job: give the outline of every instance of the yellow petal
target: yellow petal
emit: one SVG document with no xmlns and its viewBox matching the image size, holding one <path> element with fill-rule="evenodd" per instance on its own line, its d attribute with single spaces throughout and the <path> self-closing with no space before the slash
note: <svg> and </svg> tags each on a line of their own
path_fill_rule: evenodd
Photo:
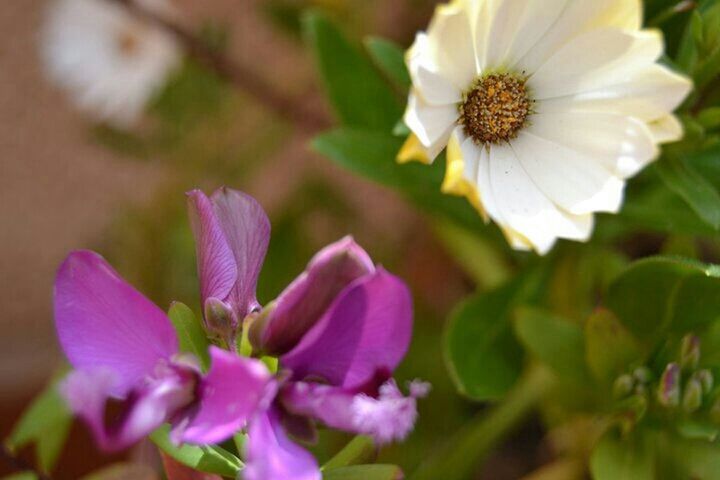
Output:
<svg viewBox="0 0 720 480">
<path fill-rule="evenodd" d="M 427 154 L 426 150 L 416 135 L 411 133 L 399 152 L 396 158 L 396 162 L 403 164 L 415 161 L 423 163 L 428 165 L 432 163 L 432 161 Z"/>
<path fill-rule="evenodd" d="M 467 180 L 464 175 L 465 166 L 459 142 L 456 135 L 452 135 L 448 144 L 446 152 L 446 174 L 441 189 L 442 193 L 465 197 L 480 214 L 487 223 L 489 221 L 489 217 L 482 204 L 479 193 L 476 186 Z"/>
</svg>

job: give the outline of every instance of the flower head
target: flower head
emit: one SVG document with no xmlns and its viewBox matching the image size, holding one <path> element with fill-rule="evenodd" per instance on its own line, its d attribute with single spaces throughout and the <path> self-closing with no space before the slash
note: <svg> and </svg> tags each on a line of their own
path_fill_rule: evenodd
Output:
<svg viewBox="0 0 720 480">
<path fill-rule="evenodd" d="M 177 336 L 166 314 L 127 283 L 97 254 L 87 251 L 71 253 L 60 268 L 55 283 L 54 307 L 56 327 L 62 348 L 75 369 L 64 382 L 62 390 L 72 410 L 89 425 L 100 447 L 111 452 L 127 447 L 166 422 L 173 424 L 172 436 L 177 441 L 203 444 L 223 441 L 241 428 L 262 402 L 271 386 L 269 373 L 259 361 L 240 357 L 214 347 L 210 351 L 212 366 L 207 374 L 203 375 L 196 363 L 179 354 Z"/>
<path fill-rule="evenodd" d="M 325 248 L 313 258 L 305 272 L 286 289 L 266 316 L 259 317 L 256 325 L 250 327 L 258 349 L 279 354 L 278 394 L 269 411 L 260 414 L 250 423 L 245 480 L 293 480 L 320 479 L 320 472 L 314 459 L 303 449 L 289 440 L 287 430 L 299 424 L 312 426 L 314 422 L 353 433 L 371 435 L 380 444 L 402 439 L 412 430 L 417 416 L 416 399 L 428 393 L 424 384 L 412 384 L 409 397 L 403 396 L 392 378 L 392 373 L 404 356 L 409 345 L 412 326 L 412 303 L 410 293 L 403 282 L 380 267 L 375 267 L 367 254 L 349 237 Z"/>
<path fill-rule="evenodd" d="M 617 212 L 621 207 L 625 182 L 658 156 L 658 144 L 678 140 L 683 130 L 672 112 L 690 92 L 691 82 L 657 63 L 664 49 L 660 32 L 641 30 L 641 2 L 637 0 L 457 0 L 438 7 L 427 32 L 419 33 L 406 58 L 413 84 L 404 120 L 413 133 L 399 155 L 399 161 L 420 160 L 429 163 L 447 146 L 447 170 L 443 191 L 466 197 L 485 218 L 495 221 L 515 248 L 547 252 L 559 238 L 586 240 L 590 237 L 596 212 Z"/>
<path fill-rule="evenodd" d="M 54 0 L 46 18 L 41 45 L 43 59 L 49 76 L 61 87 L 68 90 L 77 106 L 100 121 L 111 123 L 124 128 L 136 121 L 152 96 L 165 81 L 170 71 L 177 66 L 181 57 L 179 46 L 172 36 L 143 20 L 136 18 L 117 2 L 98 0 Z M 139 0 L 142 6 L 160 14 L 169 15 L 172 10 L 168 0 Z"/>
</svg>

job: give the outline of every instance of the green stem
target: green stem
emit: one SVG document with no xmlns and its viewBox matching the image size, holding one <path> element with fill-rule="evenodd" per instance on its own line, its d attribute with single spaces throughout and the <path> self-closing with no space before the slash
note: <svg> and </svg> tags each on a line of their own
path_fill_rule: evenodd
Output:
<svg viewBox="0 0 720 480">
<path fill-rule="evenodd" d="M 659 27 L 679 13 L 683 13 L 691 10 L 697 7 L 697 2 L 689 0 L 681 1 L 677 4 L 663 10 L 653 18 L 647 22 L 647 27 L 657 28 Z"/>
<path fill-rule="evenodd" d="M 471 477 L 473 472 L 488 456 L 534 409 L 553 383 L 551 375 L 548 371 L 540 367 L 531 367 L 500 404 L 474 418 L 433 455 L 419 467 L 409 480 L 463 480 Z"/>
</svg>

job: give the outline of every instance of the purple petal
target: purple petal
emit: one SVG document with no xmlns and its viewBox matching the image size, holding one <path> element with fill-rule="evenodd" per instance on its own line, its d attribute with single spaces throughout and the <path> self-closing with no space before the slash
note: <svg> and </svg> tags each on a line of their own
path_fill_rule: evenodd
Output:
<svg viewBox="0 0 720 480">
<path fill-rule="evenodd" d="M 403 358 L 409 345 L 412 327 L 412 301 L 408 288 L 400 279 L 379 268 L 376 272 L 359 279 L 349 286 L 339 295 L 323 317 L 303 338 L 297 347 L 281 358 L 281 365 L 292 370 L 294 379 L 299 380 L 309 377 L 320 377 L 332 385 L 350 388 L 355 388 L 367 382 L 380 371 L 392 372 Z"/>
<path fill-rule="evenodd" d="M 195 237 L 198 275 L 200 283 L 201 301 L 204 309 L 208 298 L 214 297 L 222 301 L 227 299 L 238 277 L 238 268 L 233 254 L 215 213 L 213 205 L 204 193 L 198 190 L 193 190 L 188 195 L 188 208 L 191 226 Z"/>
<path fill-rule="evenodd" d="M 312 326 L 317 323 L 339 293 L 354 280 L 374 272 L 375 268 L 369 256 L 351 237 L 346 237 L 341 240 L 324 248 L 310 262 L 305 272 L 298 277 L 279 297 L 275 308 L 261 327 L 263 331 L 258 335 L 252 335 L 257 339 L 254 345 L 257 349 L 276 356 L 286 353 L 292 349 Z"/>
<path fill-rule="evenodd" d="M 111 394 L 122 397 L 144 377 L 153 371 L 159 361 L 168 359 L 179 350 L 176 334 L 166 314 L 121 278 L 113 268 L 98 254 L 88 251 L 77 251 L 69 255 L 60 268 L 55 281 L 54 304 L 56 326 L 60 342 L 71 364 L 77 368 L 85 370 L 103 368 L 111 370 L 115 376 L 115 381 L 111 388 Z"/>
<path fill-rule="evenodd" d="M 379 445 L 404 439 L 413 429 L 417 416 L 416 399 L 425 396 L 428 392 L 429 386 L 415 381 L 410 388 L 410 396 L 405 397 L 392 379 L 380 387 L 378 396 L 372 396 L 362 393 L 356 394 L 346 389 L 319 384 L 299 382 L 290 384 L 283 389 L 281 396 L 283 403 L 289 411 L 297 415 L 304 415 L 320 420 L 328 426 L 354 433 L 372 436 Z"/>
<path fill-rule="evenodd" d="M 290 440 L 285 433 L 281 425 L 278 413 L 273 409 L 254 418 L 251 422 L 248 434 L 249 439 L 246 448 L 246 466 L 242 474 L 244 480 L 321 480 L 321 473 L 316 460 L 310 453 Z"/>
<path fill-rule="evenodd" d="M 190 418 L 183 422 L 178 422 L 172 436 L 176 439 L 185 442 L 199 444 L 210 444 L 224 441 L 242 428 L 252 414 L 266 401 L 274 386 L 267 368 L 259 361 L 242 357 L 213 346 L 209 349 L 212 362 L 210 370 L 205 378 L 201 380 L 198 390 L 198 408 Z"/>
<path fill-rule="evenodd" d="M 234 287 L 231 292 L 231 302 L 241 318 L 248 314 L 258 306 L 256 298 L 256 286 L 261 267 L 266 254 L 270 236 L 270 222 L 262 207 L 250 196 L 238 191 L 226 188 L 220 188 L 211 197 L 215 213 L 228 245 L 235 259 L 237 270 L 237 277 Z"/>
<path fill-rule="evenodd" d="M 71 373 L 61 386 L 61 390 L 72 411 L 83 419 L 91 429 L 100 448 L 106 451 L 116 451 L 128 447 L 156 429 L 174 413 L 192 402 L 195 380 L 192 373 L 166 368 L 157 378 L 149 379 L 145 384 L 130 392 L 128 396 L 119 403 L 120 411 L 112 421 L 107 421 L 107 412 L 117 378 L 114 372 L 108 369 L 78 370 Z"/>
</svg>

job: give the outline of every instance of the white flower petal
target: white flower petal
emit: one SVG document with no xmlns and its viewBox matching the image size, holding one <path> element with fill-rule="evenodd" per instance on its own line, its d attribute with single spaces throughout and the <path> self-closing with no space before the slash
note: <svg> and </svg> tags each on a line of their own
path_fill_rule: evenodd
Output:
<svg viewBox="0 0 720 480">
<path fill-rule="evenodd" d="M 129 126 L 141 113 L 152 96 L 166 80 L 169 73 L 179 62 L 181 55 L 180 48 L 175 39 L 166 32 L 132 16 L 120 6 L 109 2 L 100 2 L 93 0 L 56 0 L 51 4 L 42 32 L 42 52 L 48 74 L 57 84 L 68 90 L 77 106 L 85 110 L 99 120 L 110 122 L 123 127 Z M 168 0 L 142 0 L 143 5 L 171 16 L 174 10 Z"/>
<path fill-rule="evenodd" d="M 497 206 L 507 229 L 513 230 L 528 240 L 539 253 L 543 254 L 550 250 L 558 238 L 565 238 L 577 240 L 587 240 L 592 230 L 593 222 L 592 215 L 573 215 L 559 210 L 535 184 L 525 170 L 510 146 L 493 146 L 490 156 L 490 181 L 493 194 L 497 202 Z M 500 219 L 495 220 L 502 225 Z"/>
<path fill-rule="evenodd" d="M 433 60 L 429 40 L 426 34 L 419 32 L 414 43 L 408 52 L 407 57 L 408 68 L 414 87 L 429 104 L 438 105 L 454 104 L 461 101 L 461 90 L 457 87 L 451 81 L 444 77 L 439 68 Z"/>
<path fill-rule="evenodd" d="M 445 72 L 448 79 L 452 81 L 456 88 L 460 91 L 465 91 L 472 83 L 478 73 L 470 21 L 468 10 L 460 1 L 451 4 L 438 6 L 427 32 L 434 59 L 434 63 L 438 65 L 440 71 Z"/>
<path fill-rule="evenodd" d="M 511 145 L 517 157 L 527 173 L 542 192 L 559 207 L 568 212 L 577 215 L 599 212 L 607 212 L 616 213 L 620 208 L 623 198 L 624 182 L 604 168 L 599 163 L 577 151 L 526 132 L 521 132 Z"/>
<path fill-rule="evenodd" d="M 651 132 L 644 123 L 636 119 L 622 115 L 602 113 L 576 112 L 569 111 L 558 113 L 540 113 L 532 116 L 526 132 L 562 146 L 580 155 L 600 163 L 606 170 L 623 179 L 632 176 L 658 156 L 659 152 Z"/>
<path fill-rule="evenodd" d="M 592 91 L 588 91 L 580 94 L 543 100 L 535 105 L 538 112 L 559 112 L 571 110 L 605 112 L 622 114 L 632 116 L 645 121 L 653 121 L 664 117 L 680 105 L 692 89 L 692 83 L 685 77 L 677 74 L 662 65 L 654 64 L 632 74 L 613 85 L 607 85 Z"/>
<path fill-rule="evenodd" d="M 679 141 L 683 136 L 684 130 L 682 124 L 675 116 L 670 114 L 648 124 L 651 133 L 655 141 L 660 144 Z"/>
<path fill-rule="evenodd" d="M 487 56 L 484 65 L 506 66 L 510 68 L 541 38 L 546 34 L 563 11 L 569 0 L 506 0 L 501 3 L 493 19 L 492 26 L 488 28 L 490 41 L 485 40 L 487 47 Z"/>
<path fill-rule="evenodd" d="M 659 32 L 626 32 L 610 28 L 596 30 L 578 37 L 559 50 L 533 74 L 529 82 L 533 94 L 536 99 L 544 99 L 571 95 L 596 90 L 604 86 L 620 83 L 633 73 L 654 63 L 662 53 L 663 41 Z"/>
<path fill-rule="evenodd" d="M 533 73 L 551 56 L 571 40 L 581 34 L 601 27 L 614 27 L 629 30 L 637 30 L 641 27 L 642 9 L 642 0 L 571 0 L 551 28 L 523 57 L 517 64 L 518 69 Z"/>
<path fill-rule="evenodd" d="M 432 149 L 438 144 L 446 145 L 458 116 L 457 108 L 453 105 L 437 106 L 428 105 L 416 92 L 412 91 L 409 96 L 407 109 L 404 116 L 404 120 L 406 124 L 417 137 L 425 148 Z"/>
</svg>

